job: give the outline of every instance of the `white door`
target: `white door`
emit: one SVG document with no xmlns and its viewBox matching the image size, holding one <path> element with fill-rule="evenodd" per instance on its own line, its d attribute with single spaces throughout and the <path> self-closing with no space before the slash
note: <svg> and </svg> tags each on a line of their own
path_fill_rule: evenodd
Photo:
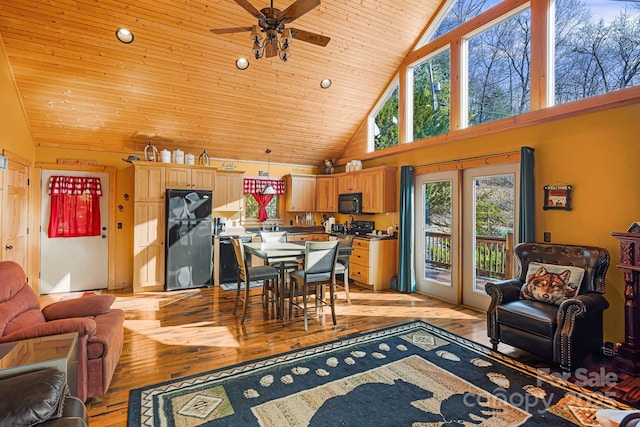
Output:
<svg viewBox="0 0 640 427">
<path fill-rule="evenodd" d="M 459 184 L 459 171 L 450 171 L 416 176 L 415 188 L 416 230 L 416 240 L 415 245 L 417 290 L 443 298 L 457 304 L 459 300 L 458 272 L 459 268 Z"/>
<path fill-rule="evenodd" d="M 41 255 L 41 275 L 40 290 L 41 294 L 83 291 L 87 290 L 104 289 L 108 287 L 108 261 L 109 187 L 109 173 L 76 171 L 48 170 L 43 169 L 41 185 L 42 203 L 40 227 Z M 103 194 L 100 198 L 101 236 L 63 238 L 49 238 L 47 233 L 49 221 L 51 202 L 48 193 L 48 185 L 51 176 L 81 176 L 100 177 Z"/>
<path fill-rule="evenodd" d="M 463 263 L 462 304 L 484 310 L 488 307 L 490 299 L 483 288 L 488 281 L 512 278 L 513 268 L 508 262 L 511 258 L 508 253 L 514 240 L 515 229 L 514 225 L 517 224 L 517 190 L 519 186 L 519 164 L 508 164 L 467 169 L 463 173 L 463 214 L 462 257 Z"/>
</svg>

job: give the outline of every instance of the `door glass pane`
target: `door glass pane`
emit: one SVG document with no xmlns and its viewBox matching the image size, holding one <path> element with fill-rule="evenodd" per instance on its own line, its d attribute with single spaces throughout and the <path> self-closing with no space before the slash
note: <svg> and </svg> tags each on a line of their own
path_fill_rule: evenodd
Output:
<svg viewBox="0 0 640 427">
<path fill-rule="evenodd" d="M 474 190 L 475 254 L 475 277 L 473 290 L 478 293 L 485 294 L 484 285 L 487 281 L 510 278 L 513 270 L 510 264 L 511 257 L 507 256 L 513 242 L 515 207 L 515 174 L 510 174 L 474 177 L 473 186 Z"/>
<path fill-rule="evenodd" d="M 424 278 L 451 286 L 452 246 L 451 242 L 452 222 L 452 182 L 447 180 L 430 182 L 424 185 L 425 199 L 425 237 L 424 241 L 425 247 L 425 265 Z"/>
</svg>

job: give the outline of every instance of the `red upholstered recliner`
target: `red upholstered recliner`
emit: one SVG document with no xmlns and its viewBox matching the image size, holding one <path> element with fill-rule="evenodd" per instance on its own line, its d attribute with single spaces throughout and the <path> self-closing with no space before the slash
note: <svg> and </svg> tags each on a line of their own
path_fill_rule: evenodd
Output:
<svg viewBox="0 0 640 427">
<path fill-rule="evenodd" d="M 76 332 L 78 333 L 78 384 L 77 391 L 78 397 L 84 401 L 88 398 L 106 393 L 119 360 L 123 347 L 124 332 L 123 328 L 124 311 L 110 308 L 115 300 L 115 295 L 93 295 L 52 303 L 41 310 L 37 295 L 27 282 L 25 273 L 20 265 L 11 261 L 1 261 L 0 266 L 0 343 L 10 342 L 31 338 Z"/>
</svg>

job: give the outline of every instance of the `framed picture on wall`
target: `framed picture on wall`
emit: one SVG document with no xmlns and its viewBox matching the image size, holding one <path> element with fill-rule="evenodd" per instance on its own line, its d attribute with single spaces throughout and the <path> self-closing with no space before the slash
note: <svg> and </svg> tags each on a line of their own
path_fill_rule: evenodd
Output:
<svg viewBox="0 0 640 427">
<path fill-rule="evenodd" d="M 565 210 L 571 210 L 572 185 L 564 185 L 562 186 L 544 186 L 544 204 L 543 209 L 546 210 L 552 209 Z"/>
</svg>

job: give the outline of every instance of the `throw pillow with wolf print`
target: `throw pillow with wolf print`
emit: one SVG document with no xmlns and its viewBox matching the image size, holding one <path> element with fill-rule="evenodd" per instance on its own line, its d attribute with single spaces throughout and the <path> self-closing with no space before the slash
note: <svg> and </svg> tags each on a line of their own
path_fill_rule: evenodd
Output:
<svg viewBox="0 0 640 427">
<path fill-rule="evenodd" d="M 569 298 L 575 297 L 578 293 L 584 274 L 584 269 L 571 266 L 565 266 L 546 264 L 531 262 L 527 272 L 526 281 L 521 290 L 521 297 L 525 299 L 536 300 L 553 304 L 558 305 L 563 301 Z"/>
</svg>

